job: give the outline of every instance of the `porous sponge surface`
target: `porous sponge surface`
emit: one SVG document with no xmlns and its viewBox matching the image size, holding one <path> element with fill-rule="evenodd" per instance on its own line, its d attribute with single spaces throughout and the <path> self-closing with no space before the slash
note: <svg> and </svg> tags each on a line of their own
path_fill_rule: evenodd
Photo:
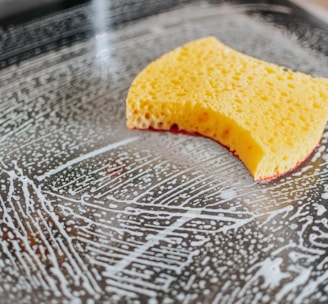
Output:
<svg viewBox="0 0 328 304">
<path fill-rule="evenodd" d="M 311 76 L 256 59 L 229 48 L 213 37 L 206 37 L 189 43 L 166 54 L 149 64 L 134 80 L 129 90 L 126 103 L 127 126 L 131 129 L 146 129 L 169 130 L 174 126 L 181 130 L 210 137 L 228 148 L 240 158 L 256 180 L 263 180 L 281 175 L 297 166 L 310 154 L 319 142 L 328 118 L 328 80 Z"/>
</svg>

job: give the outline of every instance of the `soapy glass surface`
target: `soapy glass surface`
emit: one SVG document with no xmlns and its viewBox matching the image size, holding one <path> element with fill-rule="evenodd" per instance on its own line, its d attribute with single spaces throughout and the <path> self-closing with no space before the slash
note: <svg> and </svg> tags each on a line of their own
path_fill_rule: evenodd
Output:
<svg viewBox="0 0 328 304">
<path fill-rule="evenodd" d="M 8 35 L 0 60 L 5 68 L 0 70 L 1 96 L 0 153 L 0 239 L 0 301 L 18 303 L 88 301 L 92 303 L 97 301 L 155 303 L 167 302 L 240 303 L 299 303 L 328 301 L 327 251 L 328 247 L 328 173 L 327 132 L 311 158 L 290 174 L 267 183 L 255 183 L 243 165 L 224 148 L 208 139 L 180 134 L 130 131 L 125 126 L 125 99 L 129 85 L 138 72 L 151 61 L 175 47 L 203 36 L 214 35 L 227 45 L 253 56 L 317 76 L 328 77 L 327 29 L 291 6 L 284 5 L 215 3 L 198 2 L 180 5 L 151 16 L 128 22 L 112 22 L 120 14 L 112 7 L 103 9 L 105 31 L 87 32 L 85 38 L 46 52 L 40 47 L 40 54 L 21 61 L 20 66 L 10 64 L 9 59 L 24 53 Z M 87 4 L 57 16 L 30 23 L 24 31 L 45 36 L 37 41 L 60 41 L 59 36 L 68 32 L 65 27 L 51 38 L 37 29 L 53 27 L 60 18 L 83 24 L 92 19 L 90 8 Z M 35 51 L 34 46 L 26 40 L 26 49 Z M 23 29 L 16 27 L 16 35 Z M 127 14 L 121 6 L 121 15 Z"/>
</svg>

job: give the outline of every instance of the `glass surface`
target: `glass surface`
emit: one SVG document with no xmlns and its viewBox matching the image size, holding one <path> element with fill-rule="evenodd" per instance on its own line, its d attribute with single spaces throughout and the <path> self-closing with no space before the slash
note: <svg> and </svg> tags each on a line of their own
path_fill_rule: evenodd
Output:
<svg viewBox="0 0 328 304">
<path fill-rule="evenodd" d="M 1 32 L 0 108 L 0 303 L 324 303 L 328 301 L 328 173 L 327 130 L 318 147 L 308 160 L 293 172 L 268 183 L 255 183 L 241 162 L 219 144 L 205 138 L 167 133 L 128 130 L 125 125 L 125 99 L 132 80 L 143 67 L 162 54 L 186 42 L 204 36 L 213 35 L 231 47 L 259 58 L 318 76 L 328 77 L 328 27 L 294 6 L 278 1 L 271 5 L 263 3 L 209 2 L 181 3 L 170 8 L 157 7 L 151 0 L 148 4 L 148 16 L 136 19 L 140 5 L 107 6 L 105 1 L 96 1 Z"/>
</svg>

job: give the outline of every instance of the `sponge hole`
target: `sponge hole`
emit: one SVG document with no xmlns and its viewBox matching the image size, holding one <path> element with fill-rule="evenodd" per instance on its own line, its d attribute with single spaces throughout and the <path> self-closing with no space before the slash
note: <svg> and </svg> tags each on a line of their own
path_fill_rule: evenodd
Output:
<svg viewBox="0 0 328 304">
<path fill-rule="evenodd" d="M 159 122 L 158 122 L 156 126 L 157 126 L 158 129 L 161 129 L 163 126 L 163 122 L 161 121 Z"/>
<path fill-rule="evenodd" d="M 179 127 L 178 124 L 175 123 L 170 126 L 170 131 L 173 133 L 177 133 L 179 131 Z"/>
<path fill-rule="evenodd" d="M 291 140 L 286 140 L 285 142 L 288 146 L 293 147 L 294 147 L 294 142 L 290 141 Z"/>
<path fill-rule="evenodd" d="M 184 92 L 177 92 L 176 95 L 178 97 L 185 97 L 187 94 Z"/>
<path fill-rule="evenodd" d="M 226 127 L 221 133 L 221 137 L 226 140 L 227 139 L 230 137 L 230 130 L 231 132 L 230 128 Z"/>
<path fill-rule="evenodd" d="M 275 70 L 273 68 L 269 67 L 265 67 L 266 72 L 269 74 L 274 74 L 275 72 Z"/>
<path fill-rule="evenodd" d="M 327 99 L 327 97 L 326 93 L 325 93 L 321 91 L 319 91 L 319 96 L 324 99 Z"/>
<path fill-rule="evenodd" d="M 210 98 L 212 98 L 213 97 L 213 93 L 211 91 L 207 90 L 206 89 L 205 95 Z"/>
<path fill-rule="evenodd" d="M 180 85 L 180 81 L 175 79 L 173 79 L 172 78 L 171 83 L 175 85 Z"/>
</svg>

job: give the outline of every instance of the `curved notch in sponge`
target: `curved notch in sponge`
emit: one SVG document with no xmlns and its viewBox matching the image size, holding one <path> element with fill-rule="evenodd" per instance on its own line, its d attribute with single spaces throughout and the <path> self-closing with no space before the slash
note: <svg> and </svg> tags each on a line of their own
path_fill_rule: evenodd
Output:
<svg viewBox="0 0 328 304">
<path fill-rule="evenodd" d="M 308 157 L 320 141 L 328 118 L 328 79 L 317 78 L 298 72 L 293 72 L 282 67 L 256 59 L 231 49 L 213 37 L 206 37 L 189 43 L 166 54 L 149 64 L 134 80 L 129 90 L 126 103 L 127 126 L 131 129 L 145 129 L 168 130 L 174 128 L 185 132 L 196 133 L 211 138 L 229 148 L 245 165 L 256 181 L 267 180 L 281 175 L 293 169 Z"/>
</svg>

